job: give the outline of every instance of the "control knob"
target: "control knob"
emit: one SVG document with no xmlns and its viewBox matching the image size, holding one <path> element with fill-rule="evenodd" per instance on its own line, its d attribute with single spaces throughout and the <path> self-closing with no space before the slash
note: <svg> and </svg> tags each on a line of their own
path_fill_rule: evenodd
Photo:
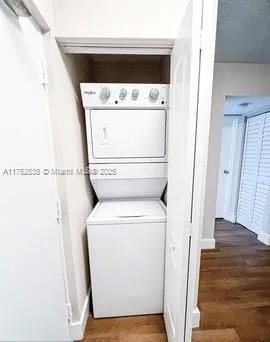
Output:
<svg viewBox="0 0 270 342">
<path fill-rule="evenodd" d="M 119 98 L 122 100 L 124 100 L 127 95 L 127 90 L 123 88 L 120 90 Z"/>
<path fill-rule="evenodd" d="M 158 99 L 159 94 L 159 90 L 156 88 L 152 88 L 150 91 L 149 98 L 150 96 L 150 99 L 154 101 Z"/>
<path fill-rule="evenodd" d="M 110 96 L 110 92 L 109 88 L 105 87 L 101 89 L 101 91 L 100 96 L 101 100 L 108 100 Z"/>
<path fill-rule="evenodd" d="M 139 89 L 133 89 L 132 92 L 132 100 L 136 100 L 138 98 L 139 94 Z"/>
</svg>

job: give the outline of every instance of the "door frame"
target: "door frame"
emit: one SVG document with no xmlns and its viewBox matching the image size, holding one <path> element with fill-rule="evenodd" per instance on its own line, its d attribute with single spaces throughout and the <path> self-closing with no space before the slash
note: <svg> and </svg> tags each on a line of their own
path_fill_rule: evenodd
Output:
<svg viewBox="0 0 270 342">
<path fill-rule="evenodd" d="M 210 1 L 203 1 L 203 16 L 201 40 L 200 80 L 199 81 L 197 121 L 194 173 L 193 198 L 193 219 L 191 239 L 188 287 L 187 308 L 186 337 L 185 342 L 191 341 L 193 327 L 198 327 L 200 320 L 200 312 L 197 306 L 198 302 L 199 277 L 200 273 L 201 245 L 204 221 L 205 203 L 207 195 L 206 189 L 208 153 L 210 130 L 214 68 L 214 63 L 216 40 L 216 30 L 217 20 L 218 0 L 212 0 Z"/>
</svg>

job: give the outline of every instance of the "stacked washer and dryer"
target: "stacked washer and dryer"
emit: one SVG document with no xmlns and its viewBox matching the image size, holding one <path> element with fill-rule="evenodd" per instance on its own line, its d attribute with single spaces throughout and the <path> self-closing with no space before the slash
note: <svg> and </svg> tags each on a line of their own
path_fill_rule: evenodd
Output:
<svg viewBox="0 0 270 342">
<path fill-rule="evenodd" d="M 167 134 L 168 84 L 92 84 L 82 83 L 81 88 L 83 103 L 85 109 L 90 179 L 99 201 L 87 220 L 87 227 L 94 318 L 159 313 L 163 312 L 163 298 L 165 251 L 166 208 L 161 200 L 167 181 Z"/>
</svg>

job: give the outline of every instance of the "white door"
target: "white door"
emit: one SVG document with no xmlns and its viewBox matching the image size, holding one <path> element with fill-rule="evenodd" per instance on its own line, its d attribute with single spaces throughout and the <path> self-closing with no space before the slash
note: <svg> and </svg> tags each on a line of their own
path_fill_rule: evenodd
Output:
<svg viewBox="0 0 270 342">
<path fill-rule="evenodd" d="M 270 113 L 266 113 L 263 122 L 263 129 L 260 150 L 258 166 L 258 171 L 256 179 L 254 199 L 254 204 L 253 208 L 252 215 L 251 229 L 258 234 L 259 232 L 263 230 L 265 211 L 267 210 L 267 206 L 270 187 Z"/>
<path fill-rule="evenodd" d="M 0 58 L 0 111 L 1 115 L 0 136 L 0 189 L 0 206 L 1 210 L 0 225 L 0 341 L 40 341 L 53 342 L 70 340 L 60 241 L 60 230 L 56 220 L 56 181 L 54 177 L 43 174 L 43 169 L 49 169 L 54 167 L 48 123 L 47 98 L 42 83 L 43 37 L 28 18 L 18 18 L 0 4 L 1 53 Z"/>
<path fill-rule="evenodd" d="M 254 198 L 254 205 L 252 215 L 252 225 L 251 223 L 252 230 L 258 233 L 263 230 L 264 221 L 265 217 L 265 212 L 267 209 L 269 199 L 270 183 L 270 113 L 265 114 L 263 131 L 262 138 L 259 161 L 257 178 L 256 179 L 255 193 Z"/>
<path fill-rule="evenodd" d="M 186 340 L 186 325 L 187 291 L 189 260 L 192 195 L 193 176 L 197 111 L 200 58 L 200 37 L 202 13 L 202 2 L 197 0 L 188 2 L 185 13 L 180 26 L 179 34 L 172 52 L 171 61 L 171 83 L 169 126 L 168 201 L 166 243 L 164 316 L 167 334 L 169 342 L 182 342 Z"/>
<path fill-rule="evenodd" d="M 242 165 L 241 181 L 240 183 L 239 198 L 237 216 L 237 222 L 241 224 L 251 230 L 257 233 L 257 228 L 252 224 L 255 198 L 255 194 L 257 185 L 257 181 L 259 168 L 260 158 L 261 149 L 264 126 L 265 115 L 261 115 L 253 117 L 247 119 L 245 142 L 244 149 Z"/>
<path fill-rule="evenodd" d="M 222 133 L 222 137 L 220 157 L 220 164 L 219 173 L 218 188 L 216 208 L 216 218 L 225 218 L 226 220 L 226 215 L 225 210 L 228 204 L 230 193 L 230 178 L 232 171 L 232 160 L 234 156 L 236 145 L 235 147 L 234 130 L 234 126 L 235 116 L 224 116 L 224 121 Z"/>
</svg>

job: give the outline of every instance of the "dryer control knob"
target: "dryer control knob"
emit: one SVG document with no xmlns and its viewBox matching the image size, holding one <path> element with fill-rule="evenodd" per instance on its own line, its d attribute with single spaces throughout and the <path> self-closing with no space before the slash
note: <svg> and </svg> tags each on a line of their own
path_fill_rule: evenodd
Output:
<svg viewBox="0 0 270 342">
<path fill-rule="evenodd" d="M 101 101 L 102 100 L 108 100 L 110 96 L 110 92 L 109 88 L 105 87 L 106 88 L 102 88 L 100 94 Z"/>
<path fill-rule="evenodd" d="M 127 90 L 123 88 L 120 90 L 119 98 L 122 100 L 124 100 L 127 95 Z"/>
<path fill-rule="evenodd" d="M 150 96 L 150 99 L 154 101 L 158 99 L 159 94 L 159 90 L 156 88 L 152 88 L 150 91 L 149 98 Z"/>
<path fill-rule="evenodd" d="M 136 100 L 138 98 L 139 94 L 139 89 L 133 89 L 132 92 L 132 100 Z"/>
</svg>

